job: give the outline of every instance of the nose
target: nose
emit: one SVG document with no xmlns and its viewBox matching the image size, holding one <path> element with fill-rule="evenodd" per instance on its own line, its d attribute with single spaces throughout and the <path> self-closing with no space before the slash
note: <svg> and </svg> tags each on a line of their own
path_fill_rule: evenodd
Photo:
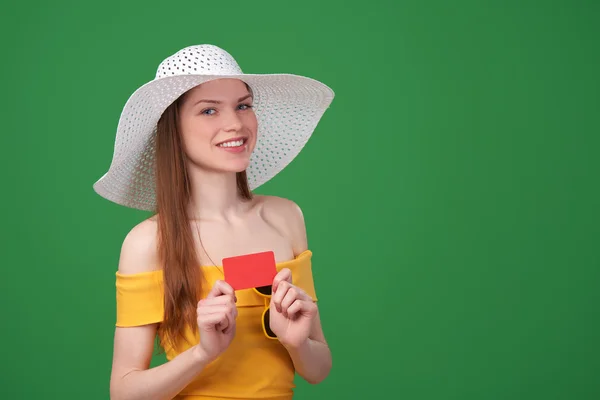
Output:
<svg viewBox="0 0 600 400">
<path fill-rule="evenodd" d="M 234 111 L 232 111 L 227 113 L 225 117 L 224 126 L 224 130 L 227 131 L 238 131 L 242 129 L 242 122 L 240 116 Z"/>
</svg>

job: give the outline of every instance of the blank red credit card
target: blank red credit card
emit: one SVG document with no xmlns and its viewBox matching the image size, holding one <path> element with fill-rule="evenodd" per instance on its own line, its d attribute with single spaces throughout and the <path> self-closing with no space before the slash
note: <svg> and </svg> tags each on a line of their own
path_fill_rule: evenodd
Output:
<svg viewBox="0 0 600 400">
<path fill-rule="evenodd" d="M 268 251 L 225 258 L 222 260 L 225 280 L 234 290 L 238 290 L 271 285 L 277 273 L 274 251 Z"/>
</svg>

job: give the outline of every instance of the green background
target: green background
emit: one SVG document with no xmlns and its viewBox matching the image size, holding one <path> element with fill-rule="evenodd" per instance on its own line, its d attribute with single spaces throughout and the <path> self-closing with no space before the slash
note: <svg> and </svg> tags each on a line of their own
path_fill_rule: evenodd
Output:
<svg viewBox="0 0 600 400">
<path fill-rule="evenodd" d="M 232 53 L 246 73 L 289 72 L 320 79 L 333 88 L 337 96 L 299 158 L 257 192 L 292 198 L 304 210 L 324 326 L 335 364 L 328 379 L 315 387 L 298 380 L 297 399 L 363 398 L 448 399 L 600 399 L 600 256 L 600 192 L 598 188 L 600 115 L 599 3 L 595 1 L 393 1 L 343 2 L 306 0 L 302 2 L 262 1 L 240 2 L 145 1 L 131 2 L 15 2 L 4 4 L 0 19 L 2 109 L 2 256 L 1 301 L 2 307 L 0 393 L 2 399 L 107 399 L 115 316 L 114 279 L 121 243 L 127 232 L 148 214 L 112 204 L 94 193 L 91 186 L 109 167 L 118 117 L 127 98 L 139 86 L 153 78 L 159 62 L 186 45 L 214 43 Z"/>
</svg>

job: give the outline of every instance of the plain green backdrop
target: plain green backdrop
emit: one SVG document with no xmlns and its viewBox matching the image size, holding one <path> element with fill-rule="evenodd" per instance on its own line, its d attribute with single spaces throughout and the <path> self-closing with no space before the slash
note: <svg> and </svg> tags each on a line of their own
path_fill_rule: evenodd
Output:
<svg viewBox="0 0 600 400">
<path fill-rule="evenodd" d="M 95 194 L 91 187 L 110 165 L 118 117 L 127 98 L 138 87 L 153 78 L 160 61 L 187 45 L 208 43 L 224 47 L 248 73 L 287 72 L 318 78 L 333 88 L 337 96 L 302 153 L 283 172 L 256 192 L 292 198 L 304 211 L 325 332 L 333 352 L 334 366 L 328 379 L 315 387 L 298 380 L 297 399 L 600 399 L 600 232 L 599 147 L 600 119 L 600 7 L 598 1 L 319 1 L 287 2 L 270 0 L 244 2 L 72 1 L 4 3 L 0 16 L 1 72 L 2 270 L 0 297 L 2 306 L 0 390 L 1 399 L 107 399 L 115 316 L 114 276 L 123 237 L 148 214 L 112 204 Z"/>
</svg>

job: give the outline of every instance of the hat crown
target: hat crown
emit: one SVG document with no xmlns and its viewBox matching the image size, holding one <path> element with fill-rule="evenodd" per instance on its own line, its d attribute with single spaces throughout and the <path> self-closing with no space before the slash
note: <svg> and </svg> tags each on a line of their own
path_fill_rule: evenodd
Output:
<svg viewBox="0 0 600 400">
<path fill-rule="evenodd" d="M 242 74 L 242 70 L 232 56 L 226 51 L 214 45 L 194 45 L 182 49 L 164 60 L 159 66 L 156 75 L 156 79 L 178 75 L 196 75 L 200 74 L 205 75 L 233 75 Z"/>
</svg>

